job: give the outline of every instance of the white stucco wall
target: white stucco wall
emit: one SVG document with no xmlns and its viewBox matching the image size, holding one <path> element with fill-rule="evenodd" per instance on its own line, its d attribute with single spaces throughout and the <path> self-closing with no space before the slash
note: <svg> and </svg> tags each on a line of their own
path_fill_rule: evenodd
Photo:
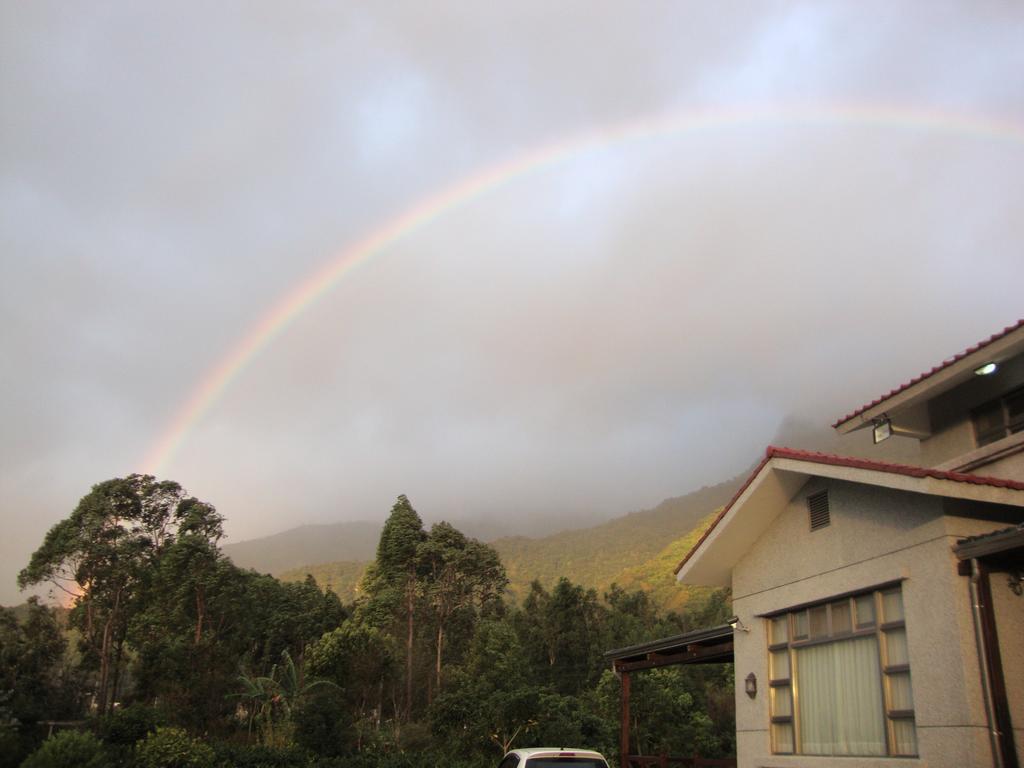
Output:
<svg viewBox="0 0 1024 768">
<path fill-rule="evenodd" d="M 955 419 L 951 417 L 936 434 L 921 443 L 921 461 L 924 466 L 935 466 L 967 453 L 976 448 L 974 429 L 968 412 L 958 413 Z"/>
<path fill-rule="evenodd" d="M 735 635 L 737 743 L 739 766 L 880 768 L 907 765 L 956 768 L 991 765 L 966 578 L 958 576 L 952 548 L 957 539 L 1005 527 L 1004 523 L 944 517 L 937 498 L 845 482 L 814 479 L 804 487 L 733 570 L 733 610 L 752 631 Z M 902 582 L 920 758 L 869 758 L 771 755 L 769 740 L 767 622 L 756 616 L 895 580 Z M 831 525 L 810 533 L 805 495 L 827 487 L 830 494 Z M 743 680 L 751 671 L 757 676 L 759 693 L 752 701 L 743 691 Z"/>
</svg>

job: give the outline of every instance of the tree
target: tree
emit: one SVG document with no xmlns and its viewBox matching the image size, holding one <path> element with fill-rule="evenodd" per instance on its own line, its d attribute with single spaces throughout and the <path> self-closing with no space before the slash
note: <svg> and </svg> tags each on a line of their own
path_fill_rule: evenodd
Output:
<svg viewBox="0 0 1024 768">
<path fill-rule="evenodd" d="M 99 483 L 82 499 L 69 517 L 52 527 L 17 580 L 21 588 L 48 581 L 73 597 L 72 624 L 81 631 L 87 656 L 97 667 L 96 705 L 101 714 L 111 710 L 116 697 L 123 651 L 130 619 L 139 608 L 138 595 L 153 572 L 157 560 L 178 532 L 215 541 L 220 538 L 222 520 L 213 507 L 187 495 L 178 483 L 157 480 L 150 475 L 135 475 Z"/>
<path fill-rule="evenodd" d="M 434 733 L 446 742 L 459 743 L 463 749 L 485 756 L 492 749 L 504 754 L 538 725 L 545 688 L 530 683 L 526 657 L 512 628 L 507 621 L 484 620 L 479 624 L 464 665 L 453 674 L 450 686 L 437 700 L 431 710 Z"/>
<path fill-rule="evenodd" d="M 419 548 L 426 538 L 421 519 L 405 495 L 399 495 L 383 528 L 375 561 L 368 569 L 364 581 L 364 589 L 369 599 L 363 609 L 363 618 L 372 625 L 382 627 L 405 624 L 405 683 L 404 714 L 407 720 L 411 712 L 413 697 L 414 645 L 415 633 L 415 610 L 421 587 L 421 564 Z"/>
<path fill-rule="evenodd" d="M 333 681 L 322 679 L 305 679 L 300 668 L 296 666 L 289 652 L 285 650 L 281 655 L 280 663 L 275 665 L 268 676 L 252 677 L 241 675 L 238 679 L 244 691 L 231 697 L 243 699 L 249 712 L 249 723 L 250 733 L 254 721 L 259 724 L 263 743 L 274 746 L 284 746 L 290 741 L 293 713 L 303 700 L 316 690 L 325 687 L 338 687 Z"/>
<path fill-rule="evenodd" d="M 520 611 L 516 616 L 517 627 L 532 669 L 557 692 L 566 695 L 576 695 L 596 681 L 601 672 L 604 650 L 602 629 L 606 612 L 599 603 L 595 590 L 587 590 L 562 577 L 549 594 L 537 581 L 533 583 Z"/>
<path fill-rule="evenodd" d="M 630 714 L 631 743 L 638 754 L 699 754 L 706 757 L 726 757 L 722 750 L 722 741 L 701 697 L 701 691 L 692 685 L 683 667 L 665 667 L 633 675 Z M 620 682 L 611 670 L 605 670 L 597 688 L 597 694 L 608 720 L 617 719 L 620 706 Z"/>
<path fill-rule="evenodd" d="M 77 695 L 66 676 L 63 662 L 66 642 L 52 610 L 40 604 L 37 597 L 31 597 L 27 604 L 27 614 L 23 622 L 19 622 L 13 609 L 0 608 L 0 692 L 7 695 L 6 705 L 15 721 L 29 723 L 49 717 L 71 716 L 76 713 Z"/>
<path fill-rule="evenodd" d="M 333 681 L 343 692 L 343 707 L 353 722 L 355 749 L 361 749 L 371 731 L 380 731 L 384 684 L 395 674 L 396 668 L 392 641 L 381 630 L 350 619 L 334 630 L 326 633 L 307 649 L 306 660 L 310 674 Z M 330 730 L 337 730 L 337 718 L 330 726 Z"/>
<path fill-rule="evenodd" d="M 440 692 L 442 683 L 442 662 L 446 628 L 453 615 L 459 610 L 479 606 L 491 600 L 500 599 L 508 582 L 503 565 L 494 549 L 475 540 L 469 539 L 447 522 L 440 522 L 432 527 L 426 540 L 420 545 L 419 556 L 426 572 L 425 597 L 432 614 L 435 632 L 435 674 L 436 690 Z"/>
</svg>

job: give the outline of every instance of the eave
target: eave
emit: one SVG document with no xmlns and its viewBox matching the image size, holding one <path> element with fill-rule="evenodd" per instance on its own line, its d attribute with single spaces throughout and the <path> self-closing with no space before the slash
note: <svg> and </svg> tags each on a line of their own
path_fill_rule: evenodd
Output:
<svg viewBox="0 0 1024 768">
<path fill-rule="evenodd" d="M 722 587 L 731 585 L 732 568 L 766 531 L 803 485 L 813 476 L 947 498 L 1024 508 L 1024 483 L 1015 481 L 911 466 L 781 448 L 768 447 L 765 458 L 730 503 L 722 511 L 676 570 L 677 580 L 690 584 Z"/>
<path fill-rule="evenodd" d="M 870 426 L 880 419 L 891 418 L 916 406 L 924 403 L 972 379 L 976 369 L 988 362 L 1002 363 L 1024 352 L 1024 319 L 949 359 L 841 418 L 832 425 L 839 433 L 846 434 Z"/>
</svg>

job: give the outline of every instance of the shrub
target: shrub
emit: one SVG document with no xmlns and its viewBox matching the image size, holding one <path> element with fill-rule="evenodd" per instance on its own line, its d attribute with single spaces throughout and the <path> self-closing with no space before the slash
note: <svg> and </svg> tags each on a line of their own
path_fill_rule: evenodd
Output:
<svg viewBox="0 0 1024 768">
<path fill-rule="evenodd" d="M 319 757 L 337 757 L 347 754 L 355 741 L 353 725 L 342 694 L 335 690 L 326 690 L 318 695 L 310 697 L 293 715 L 295 742 Z"/>
<path fill-rule="evenodd" d="M 100 718 L 96 726 L 97 735 L 104 743 L 126 747 L 130 747 L 157 730 L 158 725 L 163 725 L 164 721 L 158 710 L 139 704 L 134 704 L 116 711 L 110 715 Z"/>
<path fill-rule="evenodd" d="M 306 768 L 313 765 L 307 752 L 299 747 L 271 747 L 263 745 L 240 745 L 220 742 L 214 745 L 217 766 L 233 768 Z"/>
<path fill-rule="evenodd" d="M 6 727 L 0 724 L 0 768 L 18 768 L 25 757 L 38 747 L 38 741 L 33 740 L 29 734 L 24 734 L 17 728 L 12 726 Z"/>
<path fill-rule="evenodd" d="M 48 739 L 22 763 L 22 768 L 106 768 L 108 761 L 101 743 L 92 733 L 68 730 L 59 732 Z"/>
<path fill-rule="evenodd" d="M 176 728 L 159 728 L 138 744 L 136 755 L 136 768 L 213 768 L 215 764 L 215 757 L 213 749 L 203 742 L 190 738 L 184 730 Z"/>
</svg>

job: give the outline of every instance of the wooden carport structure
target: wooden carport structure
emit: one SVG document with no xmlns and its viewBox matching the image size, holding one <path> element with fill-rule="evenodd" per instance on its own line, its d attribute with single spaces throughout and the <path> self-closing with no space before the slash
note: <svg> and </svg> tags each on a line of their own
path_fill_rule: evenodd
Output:
<svg viewBox="0 0 1024 768">
<path fill-rule="evenodd" d="M 664 768 L 669 765 L 687 768 L 736 768 L 736 759 L 708 759 L 695 756 L 683 757 L 662 755 L 658 756 L 630 755 L 630 682 L 632 673 L 661 667 L 692 664 L 732 663 L 734 658 L 732 625 L 722 625 L 606 652 L 604 657 L 612 662 L 613 669 L 621 681 L 621 711 L 620 768 Z"/>
</svg>

